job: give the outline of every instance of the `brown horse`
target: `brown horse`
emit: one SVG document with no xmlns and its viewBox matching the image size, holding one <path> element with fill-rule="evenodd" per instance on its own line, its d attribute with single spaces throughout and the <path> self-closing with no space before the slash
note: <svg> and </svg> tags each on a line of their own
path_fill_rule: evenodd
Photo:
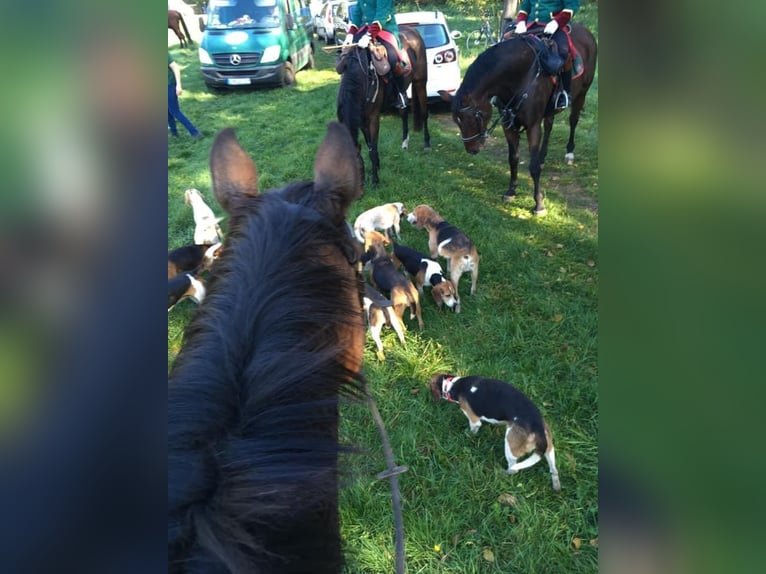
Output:
<svg viewBox="0 0 766 574">
<path fill-rule="evenodd" d="M 181 13 L 175 10 L 168 9 L 168 29 L 172 30 L 178 38 L 181 47 L 188 47 L 192 44 L 191 36 Z M 180 30 L 182 25 L 185 34 Z"/>
<path fill-rule="evenodd" d="M 545 215 L 544 194 L 540 188 L 539 181 L 555 116 L 561 110 L 553 109 L 552 98 L 555 88 L 552 77 L 542 72 L 538 54 L 529 38 L 514 35 L 509 39 L 492 46 L 478 56 L 467 70 L 463 82 L 454 96 L 441 91 L 442 98 L 452 103 L 452 115 L 459 128 L 466 151 L 472 154 L 478 153 L 493 127 L 488 127 L 492 114 L 493 103 L 498 109 L 508 146 L 508 158 L 510 169 L 510 184 L 503 197 L 506 202 L 516 197 L 520 132 L 526 129 L 530 158 L 529 170 L 534 183 L 535 215 Z M 586 28 L 578 24 L 573 24 L 571 33 L 574 44 L 583 59 L 584 72 L 572 81 L 572 103 L 569 119 L 570 133 L 565 160 L 570 165 L 574 163 L 575 131 L 587 92 L 594 79 L 597 50 L 595 38 Z M 545 125 L 541 145 L 541 123 Z"/>
<path fill-rule="evenodd" d="M 344 56 L 338 70 L 342 75 L 337 101 L 337 120 L 346 125 L 359 150 L 358 135 L 361 130 L 368 148 L 372 169 L 372 183 L 375 187 L 379 182 L 379 174 L 380 162 L 378 150 L 378 143 L 381 113 L 393 87 L 377 74 L 371 63 L 369 50 L 355 47 Z M 427 62 L 425 46 L 419 33 L 413 28 L 403 25 L 399 25 L 399 37 L 402 48 L 408 54 L 412 68 L 407 85 L 411 85 L 411 103 L 413 118 L 413 130 L 424 132 L 424 150 L 430 150 L 430 134 L 428 129 L 427 86 Z M 402 149 L 408 149 L 409 139 L 408 108 L 399 111 L 402 122 Z M 363 168 L 364 164 L 359 154 L 359 160 Z"/>
<path fill-rule="evenodd" d="M 205 300 L 185 331 L 183 346 L 171 369 L 168 391 L 168 572 L 261 572 L 338 574 L 342 561 L 338 508 L 338 395 L 358 392 L 365 333 L 361 299 L 363 288 L 357 265 L 362 252 L 346 223 L 347 211 L 361 190 L 356 149 L 345 127 L 331 122 L 314 162 L 314 182 L 294 182 L 279 190 L 259 194 L 256 166 L 240 146 L 231 128 L 219 132 L 212 146 L 210 162 L 215 197 L 230 217 L 224 250 L 213 266 Z"/>
</svg>

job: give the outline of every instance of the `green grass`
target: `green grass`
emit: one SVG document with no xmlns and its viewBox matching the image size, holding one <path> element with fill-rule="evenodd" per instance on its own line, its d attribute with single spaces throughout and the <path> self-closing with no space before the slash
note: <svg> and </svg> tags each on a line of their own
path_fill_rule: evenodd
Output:
<svg viewBox="0 0 766 574">
<path fill-rule="evenodd" d="M 466 155 L 446 107 L 431 107 L 432 152 L 423 152 L 421 134 L 411 134 L 410 151 L 400 151 L 400 120 L 391 114 L 383 118 L 380 141 L 381 184 L 352 205 L 350 220 L 367 208 L 390 201 L 403 201 L 408 208 L 427 202 L 474 239 L 482 258 L 477 294 L 471 298 L 467 275 L 460 286 L 463 310 L 459 315 L 438 311 L 429 295 L 423 302 L 424 331 L 408 321 L 407 348 L 401 346 L 392 330 L 384 330 L 385 362 L 376 360 L 374 343 L 367 337 L 364 369 L 388 429 L 398 464 L 410 466 L 400 479 L 404 504 L 407 564 L 409 573 L 461 572 L 595 572 L 597 568 L 598 300 L 598 103 L 596 79 L 578 129 L 575 167 L 562 163 L 569 125 L 558 117 L 541 183 L 547 195 L 548 216 L 532 218 L 531 181 L 522 164 L 518 202 L 508 205 L 499 201 L 509 182 L 505 143 L 499 131 L 479 156 Z M 183 190 L 197 186 L 217 213 L 224 215 L 213 199 L 207 162 L 213 135 L 222 127 L 234 126 L 241 143 L 258 164 L 262 189 L 278 187 L 291 180 L 312 178 L 313 158 L 329 121 L 334 120 L 338 81 L 331 57 L 318 51 L 316 70 L 299 72 L 295 88 L 245 91 L 215 95 L 207 92 L 197 68 L 196 53 L 173 49 L 174 56 L 185 68 L 181 108 L 207 136 L 195 143 L 185 134 L 169 142 L 168 248 L 192 242 L 193 224 L 191 209 L 183 203 Z M 431 402 L 426 387 L 432 373 L 445 370 L 505 379 L 528 394 L 551 423 L 563 490 L 554 493 L 544 462 L 511 477 L 504 474 L 503 428 L 484 425 L 475 437 L 467 432 L 467 421 L 455 404 Z M 382 449 L 367 408 L 350 403 L 343 408 L 342 437 L 365 451 L 344 460 L 348 483 L 341 493 L 341 513 L 349 572 L 384 573 L 393 571 L 392 511 L 388 483 L 373 479 L 384 467 Z M 168 358 L 170 363 L 180 347 L 183 329 L 196 308 L 186 300 L 169 313 Z M 402 243 L 427 252 L 427 233 L 402 223 Z M 591 3 L 578 14 L 578 20 L 596 28 L 597 10 Z M 455 17 L 452 29 L 470 30 L 479 20 Z M 497 499 L 502 493 L 515 496 L 514 506 L 502 506 Z"/>
</svg>

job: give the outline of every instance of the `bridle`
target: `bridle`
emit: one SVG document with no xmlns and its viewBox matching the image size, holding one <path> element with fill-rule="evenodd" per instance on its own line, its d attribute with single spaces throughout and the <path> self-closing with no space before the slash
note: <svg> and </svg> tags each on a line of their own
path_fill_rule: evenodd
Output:
<svg viewBox="0 0 766 574">
<path fill-rule="evenodd" d="M 488 138 L 498 123 L 501 121 L 505 129 L 511 129 L 521 107 L 528 97 L 530 88 L 539 77 L 541 72 L 541 68 L 538 51 L 531 46 L 526 38 L 521 37 L 532 49 L 535 56 L 526 75 L 528 76 L 531 71 L 536 67 L 536 72 L 532 78 L 521 91 L 512 96 L 508 103 L 504 105 L 497 96 L 492 96 L 489 103 L 498 109 L 499 115 L 488 128 L 482 130 L 481 127 L 485 125 L 483 112 L 476 105 L 469 105 L 458 109 L 458 113 L 471 112 L 478 123 L 480 127 L 479 131 L 475 134 L 467 137 L 463 137 L 461 132 L 460 139 L 465 143 L 478 139 L 484 140 Z"/>
<path fill-rule="evenodd" d="M 465 106 L 457 110 L 460 113 L 471 112 L 478 123 L 480 127 L 479 131 L 474 135 L 467 137 L 463 137 L 461 132 L 460 138 L 464 143 L 472 141 L 479 138 L 483 140 L 489 136 L 494 126 L 494 124 L 490 129 L 482 131 L 481 126 L 484 126 L 484 113 L 476 106 Z"/>
</svg>

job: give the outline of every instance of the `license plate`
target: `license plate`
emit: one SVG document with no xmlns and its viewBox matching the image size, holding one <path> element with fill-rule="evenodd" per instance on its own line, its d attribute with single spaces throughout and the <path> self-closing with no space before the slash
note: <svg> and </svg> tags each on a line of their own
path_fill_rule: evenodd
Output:
<svg viewBox="0 0 766 574">
<path fill-rule="evenodd" d="M 252 83 L 251 82 L 250 78 L 227 78 L 227 81 L 226 79 L 228 85 L 249 85 Z"/>
</svg>

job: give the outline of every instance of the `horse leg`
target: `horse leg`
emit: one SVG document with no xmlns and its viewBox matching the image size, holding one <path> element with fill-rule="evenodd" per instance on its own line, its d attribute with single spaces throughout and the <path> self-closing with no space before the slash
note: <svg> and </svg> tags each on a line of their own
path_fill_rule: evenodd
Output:
<svg viewBox="0 0 766 574">
<path fill-rule="evenodd" d="M 413 110 L 415 129 L 416 132 L 421 122 L 424 133 L 424 151 L 431 151 L 430 134 L 428 127 L 428 120 L 427 95 L 425 82 L 413 83 Z"/>
<path fill-rule="evenodd" d="M 551 114 L 544 117 L 544 121 L 543 126 L 544 126 L 543 139 L 541 147 L 540 156 L 540 160 L 541 168 L 544 166 L 547 155 L 549 141 L 555 116 Z"/>
<path fill-rule="evenodd" d="M 510 180 L 509 187 L 503 198 L 504 201 L 512 201 L 515 197 L 518 178 L 518 169 L 519 157 L 518 153 L 519 145 L 519 135 L 518 131 L 512 130 L 504 130 L 508 147 L 508 159 L 510 170 Z"/>
<path fill-rule="evenodd" d="M 574 165 L 575 133 L 576 127 L 578 123 L 581 112 L 585 102 L 586 90 L 582 90 L 575 99 L 573 103 L 569 118 L 570 132 L 569 138 L 566 149 L 567 151 L 564 158 L 567 165 Z"/>
<path fill-rule="evenodd" d="M 534 183 L 534 195 L 535 205 L 534 214 L 540 216 L 545 215 L 547 211 L 544 205 L 544 194 L 540 188 L 540 177 L 542 170 L 540 158 L 540 150 L 541 128 L 540 122 L 528 127 L 527 132 L 527 138 L 529 147 L 530 161 L 529 171 Z"/>
<path fill-rule="evenodd" d="M 408 118 L 409 112 L 408 108 L 402 108 L 399 112 L 402 122 L 402 139 L 401 150 L 408 150 L 409 140 L 409 123 Z"/>
<path fill-rule="evenodd" d="M 369 127 L 369 139 L 367 140 L 370 158 L 372 166 L 372 182 L 373 186 L 377 186 L 379 183 L 379 175 L 380 164 L 378 148 L 380 121 L 380 111 L 379 109 L 372 112 L 370 116 Z"/>
</svg>

